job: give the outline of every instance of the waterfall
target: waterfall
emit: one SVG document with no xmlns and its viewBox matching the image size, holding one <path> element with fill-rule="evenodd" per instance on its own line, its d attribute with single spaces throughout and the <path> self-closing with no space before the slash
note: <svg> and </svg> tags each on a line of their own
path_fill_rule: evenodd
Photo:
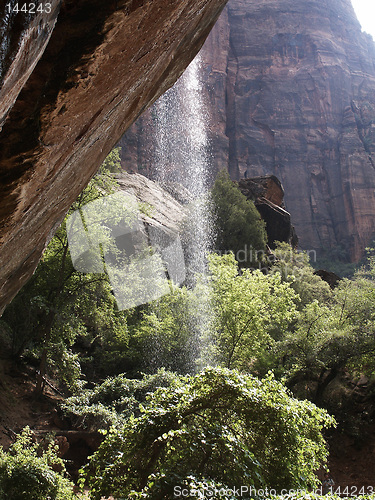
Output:
<svg viewBox="0 0 375 500">
<path fill-rule="evenodd" d="M 192 62 L 178 82 L 158 100 L 154 107 L 155 135 L 156 143 L 154 165 L 156 179 L 163 185 L 180 184 L 190 192 L 191 202 L 189 206 L 189 212 L 186 242 L 186 262 L 189 282 L 193 284 L 196 273 L 204 273 L 206 269 L 206 255 L 212 247 L 212 226 L 208 207 L 209 169 L 210 165 L 209 144 L 207 132 L 208 113 L 204 103 L 203 86 L 200 78 L 201 70 L 201 59 L 199 55 Z"/>
<path fill-rule="evenodd" d="M 212 248 L 213 234 L 209 203 L 210 164 L 209 143 L 207 131 L 209 114 L 205 105 L 201 75 L 201 59 L 199 55 L 192 62 L 178 82 L 157 101 L 152 111 L 155 135 L 154 169 L 156 180 L 168 189 L 175 185 L 177 190 L 182 186 L 188 191 L 190 200 L 186 225 L 183 235 L 187 276 L 186 284 L 191 287 L 195 285 L 198 277 L 203 281 L 207 268 L 207 254 Z M 191 354 L 200 366 L 208 361 L 202 361 L 204 347 L 206 347 L 210 321 L 210 298 L 208 294 L 199 301 L 199 313 L 191 310 L 191 329 L 195 337 L 195 352 Z"/>
</svg>

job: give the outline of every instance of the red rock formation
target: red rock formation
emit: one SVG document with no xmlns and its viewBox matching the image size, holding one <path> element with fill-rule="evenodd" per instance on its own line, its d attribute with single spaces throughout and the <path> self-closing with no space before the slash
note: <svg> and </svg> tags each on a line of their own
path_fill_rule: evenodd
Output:
<svg viewBox="0 0 375 500">
<path fill-rule="evenodd" d="M 284 199 L 284 190 L 279 180 L 272 175 L 246 179 L 241 179 L 238 184 L 239 189 L 247 198 L 253 201 L 262 218 L 266 224 L 266 228 L 268 244 L 273 250 L 276 246 L 276 242 L 286 242 L 290 244 L 295 248 L 298 246 L 298 237 L 292 224 L 291 217 L 289 213 L 285 210 Z"/>
<path fill-rule="evenodd" d="M 371 36 L 362 33 L 350 0 L 230 0 L 201 51 L 207 98 L 210 111 L 210 131 L 214 171 L 227 167 L 233 179 L 273 174 L 280 179 L 285 189 L 285 203 L 294 223 L 302 248 L 320 250 L 341 246 L 351 260 L 358 260 L 375 235 L 375 50 Z M 122 144 L 125 163 L 134 168 L 138 165 L 150 171 L 150 117 L 146 115 L 131 130 Z"/>
<path fill-rule="evenodd" d="M 67 0 L 52 0 L 52 13 L 36 16 L 32 14 L 4 15 L 4 2 L 1 8 L 0 34 L 3 38 L 0 50 L 0 122 L 3 126 L 0 137 L 0 312 L 32 273 L 46 244 L 71 204 L 88 182 L 112 147 L 141 112 L 175 82 L 202 45 L 227 0 Z"/>
<path fill-rule="evenodd" d="M 258 177 L 247 179 L 241 179 L 238 184 L 241 191 L 247 198 L 253 201 L 263 198 L 280 207 L 285 209 L 284 202 L 284 195 L 285 195 L 283 187 L 279 180 L 273 174 L 268 176 Z"/>
<path fill-rule="evenodd" d="M 270 174 L 276 175 L 284 185 L 286 207 L 291 214 L 302 248 L 319 250 L 342 246 L 351 260 L 358 260 L 375 233 L 375 47 L 371 37 L 362 33 L 349 0 L 261 0 L 231 0 L 206 43 L 202 52 L 206 67 L 212 109 L 215 113 L 212 134 L 213 151 L 217 168 L 227 164 L 232 178 Z"/>
</svg>

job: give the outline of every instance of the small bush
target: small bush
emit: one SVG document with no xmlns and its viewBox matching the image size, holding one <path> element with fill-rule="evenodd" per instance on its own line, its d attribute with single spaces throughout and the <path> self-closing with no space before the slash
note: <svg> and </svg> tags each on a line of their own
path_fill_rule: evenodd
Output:
<svg viewBox="0 0 375 500">
<path fill-rule="evenodd" d="M 64 475 L 65 470 L 63 461 L 56 455 L 56 451 L 53 445 L 49 445 L 46 450 L 42 450 L 38 444 L 33 442 L 31 430 L 27 426 L 11 447 L 7 453 L 0 447 L 0 498 L 12 500 L 70 500 L 77 498 L 73 493 L 73 485 Z M 56 472 L 53 467 L 62 471 L 61 473 Z"/>
<path fill-rule="evenodd" d="M 216 241 L 216 250 L 221 252 L 232 251 L 238 260 L 239 255 L 241 255 L 241 267 L 248 267 L 257 263 L 258 255 L 264 255 L 266 249 L 267 237 L 265 228 L 265 224 L 260 215 L 253 202 L 245 197 L 238 187 L 230 178 L 228 172 L 222 171 L 217 178 L 212 190 L 212 199 L 214 207 L 213 213 L 215 222 L 215 226 L 217 236 Z"/>
</svg>

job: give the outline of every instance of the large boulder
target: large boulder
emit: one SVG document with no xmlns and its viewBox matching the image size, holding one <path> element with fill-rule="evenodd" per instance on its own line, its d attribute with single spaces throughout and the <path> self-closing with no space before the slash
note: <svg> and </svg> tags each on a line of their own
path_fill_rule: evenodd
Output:
<svg viewBox="0 0 375 500">
<path fill-rule="evenodd" d="M 137 173 L 122 172 L 116 176 L 120 191 L 127 193 L 133 194 L 141 207 L 143 206 L 145 210 L 141 213 L 141 217 L 146 228 L 151 228 L 173 239 L 179 237 L 182 225 L 187 215 L 186 209 L 170 194 L 159 184 Z"/>
<path fill-rule="evenodd" d="M 265 222 L 268 241 L 268 245 L 272 248 L 275 248 L 277 242 L 285 242 L 290 244 L 296 248 L 298 244 L 298 239 L 294 227 L 291 222 L 291 217 L 284 204 L 284 190 L 281 183 L 277 177 L 272 175 L 268 176 L 261 176 L 248 179 L 248 178 L 241 179 L 238 183 L 239 188 L 246 198 L 253 201 L 262 218 Z"/>
</svg>

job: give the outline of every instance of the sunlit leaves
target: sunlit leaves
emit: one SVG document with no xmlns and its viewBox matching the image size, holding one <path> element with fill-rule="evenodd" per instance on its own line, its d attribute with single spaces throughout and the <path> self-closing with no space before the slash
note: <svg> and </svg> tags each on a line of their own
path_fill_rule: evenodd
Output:
<svg viewBox="0 0 375 500">
<path fill-rule="evenodd" d="M 47 498 L 58 500 L 72 500 L 77 497 L 73 494 L 73 485 L 64 475 L 65 471 L 65 467 L 62 459 L 58 457 L 57 452 L 53 444 L 44 443 L 40 445 L 36 443 L 31 431 L 27 426 L 17 438 L 17 439 L 7 452 L 0 448 L 0 497 L 15 500 L 43 500 Z M 55 472 L 60 469 L 61 473 Z"/>
<path fill-rule="evenodd" d="M 198 375 L 173 383 L 169 388 L 157 390 L 144 406 L 140 417 L 128 419 L 122 430 L 112 430 L 91 461 L 88 474 L 95 499 L 111 494 L 128 498 L 139 498 L 143 495 L 150 499 L 165 498 L 173 492 L 173 486 L 187 483 L 189 477 L 194 477 L 196 481 L 212 481 L 225 484 L 243 484 L 244 480 L 255 487 L 272 484 L 276 489 L 317 483 L 314 472 L 325 459 L 326 452 L 321 430 L 334 422 L 327 414 L 310 403 L 292 399 L 281 384 L 270 377 L 262 381 L 227 370 L 207 369 Z"/>
<path fill-rule="evenodd" d="M 285 334 L 291 322 L 295 319 L 297 312 L 296 305 L 299 299 L 289 283 L 283 283 L 279 274 L 265 275 L 258 271 L 251 271 L 246 269 L 239 273 L 233 254 L 229 254 L 224 256 L 210 255 L 210 279 L 208 284 L 211 288 L 212 297 L 213 319 L 212 330 L 216 345 L 216 354 L 219 362 L 230 368 L 251 369 L 252 362 L 265 351 L 269 350 L 276 340 Z"/>
</svg>

